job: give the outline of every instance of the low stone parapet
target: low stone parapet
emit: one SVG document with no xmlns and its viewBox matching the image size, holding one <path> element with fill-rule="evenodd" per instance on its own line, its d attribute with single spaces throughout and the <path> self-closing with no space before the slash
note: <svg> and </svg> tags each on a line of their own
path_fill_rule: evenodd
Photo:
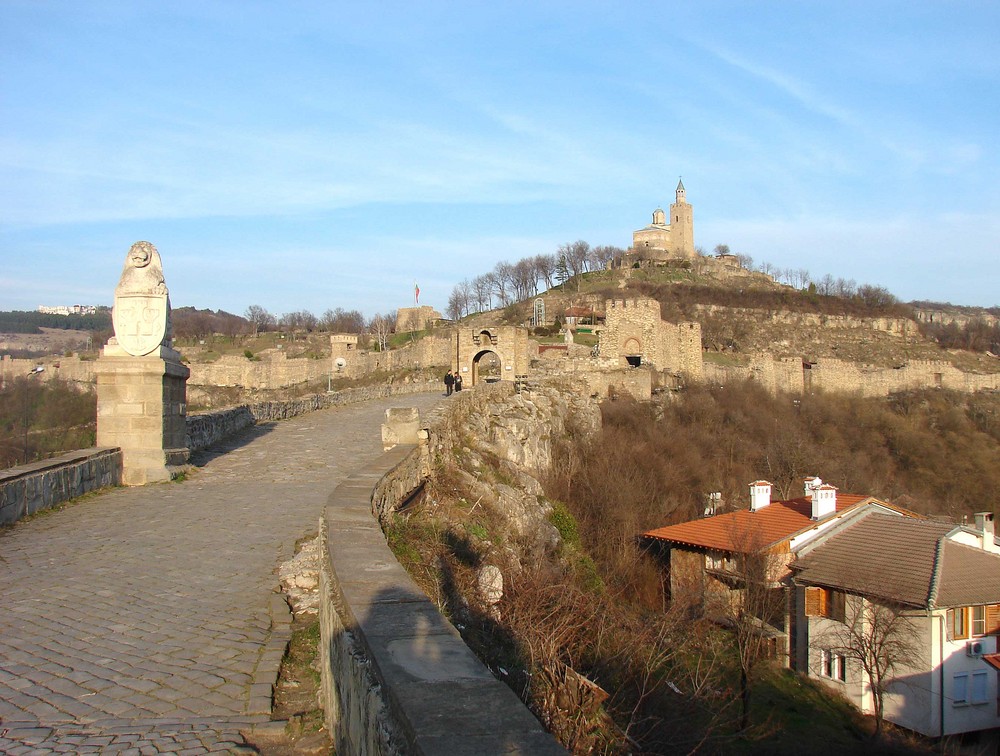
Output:
<svg viewBox="0 0 1000 756">
<path fill-rule="evenodd" d="M 459 634 L 396 561 L 373 514 L 373 489 L 382 510 L 395 508 L 390 499 L 409 496 L 421 465 L 419 447 L 399 445 L 349 478 L 334 491 L 319 526 L 324 559 L 321 571 L 321 657 L 322 687 L 327 723 L 339 754 L 418 754 L 428 756 L 461 756 L 465 754 L 536 754 L 543 756 L 566 753 L 510 689 L 494 677 L 471 652 Z"/>
<path fill-rule="evenodd" d="M 399 395 L 423 393 L 441 389 L 442 385 L 435 381 L 409 382 L 379 384 L 346 389 L 328 394 L 317 394 L 286 401 L 271 401 L 240 405 L 236 407 L 187 416 L 187 448 L 191 451 L 203 450 L 257 423 L 279 421 L 321 409 Z"/>
<path fill-rule="evenodd" d="M 122 451 L 116 448 L 92 448 L 67 453 L 57 457 L 0 471 L 0 524 L 11 524 L 22 518 L 100 488 L 120 485 L 122 477 Z"/>
</svg>

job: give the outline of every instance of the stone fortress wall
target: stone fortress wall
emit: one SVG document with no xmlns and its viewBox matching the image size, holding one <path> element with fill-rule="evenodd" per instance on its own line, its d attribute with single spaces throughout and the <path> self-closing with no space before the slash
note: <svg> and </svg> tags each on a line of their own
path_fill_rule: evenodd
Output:
<svg viewBox="0 0 1000 756">
<path fill-rule="evenodd" d="M 745 366 L 721 366 L 710 363 L 704 364 L 704 380 L 721 384 L 736 380 L 756 380 L 772 393 L 786 392 L 800 394 L 818 390 L 834 393 L 849 393 L 869 397 L 883 397 L 898 392 L 917 389 L 938 388 L 970 393 L 978 391 L 1000 391 L 1000 373 L 975 374 L 962 371 L 947 362 L 928 360 L 914 360 L 894 368 L 877 367 L 835 359 L 824 359 L 808 364 L 800 358 L 776 358 L 768 354 L 758 354 Z"/>
<path fill-rule="evenodd" d="M 955 324 L 961 327 L 968 325 L 971 321 L 982 321 L 988 326 L 995 326 L 1000 322 L 1000 318 L 984 310 L 969 312 L 949 312 L 927 308 L 917 308 L 915 312 L 916 320 L 922 323 L 935 323 L 943 325 Z"/>
<path fill-rule="evenodd" d="M 803 327 L 820 327 L 877 331 L 904 337 L 916 336 L 918 332 L 918 325 L 910 319 L 897 317 L 859 317 L 847 315 L 832 315 L 784 310 L 773 310 L 762 308 L 734 308 L 717 305 L 696 304 L 691 308 L 699 315 L 710 316 L 722 314 L 732 317 L 742 317 L 757 321 L 768 321 Z"/>
<path fill-rule="evenodd" d="M 943 361 L 912 360 L 895 367 L 879 367 L 833 358 L 806 363 L 799 357 L 778 357 L 763 353 L 753 355 L 748 365 L 722 366 L 704 361 L 698 322 L 671 323 L 661 320 L 658 302 L 647 298 L 605 300 L 606 321 L 601 333 L 600 357 L 592 358 L 587 347 L 572 344 L 540 350 L 535 340 L 517 338 L 517 349 L 526 351 L 523 361 L 517 360 L 516 375 L 547 376 L 565 373 L 585 382 L 588 391 L 606 395 L 611 387 L 648 397 L 650 389 L 677 385 L 672 376 L 723 383 L 748 378 L 759 381 L 771 391 L 799 393 L 816 389 L 883 397 L 897 391 L 937 387 L 966 392 L 1000 389 L 1000 373 L 969 373 Z M 288 358 L 281 352 L 268 353 L 258 362 L 239 356 L 226 356 L 213 363 L 190 363 L 189 390 L 195 395 L 199 386 L 228 386 L 275 390 L 338 375 L 355 378 L 374 373 L 437 367 L 443 372 L 471 354 L 457 355 L 454 330 L 444 327 L 410 344 L 384 352 L 357 351 L 357 336 L 332 335 L 333 359 Z M 904 318 L 859 318 L 778 311 L 760 311 L 748 308 L 738 313 L 748 318 L 779 319 L 793 325 L 808 325 L 878 331 L 905 338 L 913 335 L 917 324 Z M 74 356 L 40 360 L 0 358 L 0 385 L 13 378 L 28 375 L 41 361 L 46 370 L 36 376 L 39 381 L 57 378 L 90 386 L 95 383 L 94 362 Z M 643 365 L 655 368 L 653 373 L 630 375 L 626 355 L 638 355 Z M 336 365 L 337 356 L 346 356 L 343 370 Z M 715 306 L 702 306 L 701 311 L 711 315 Z"/>
<path fill-rule="evenodd" d="M 600 334 L 600 363 L 602 367 L 625 367 L 629 365 L 628 357 L 639 357 L 642 364 L 653 364 L 660 370 L 683 374 L 690 380 L 699 381 L 702 376 L 702 359 L 701 326 L 696 322 L 670 323 L 662 320 L 659 302 L 649 297 L 623 300 L 607 300 L 605 304 L 605 325 Z"/>
</svg>

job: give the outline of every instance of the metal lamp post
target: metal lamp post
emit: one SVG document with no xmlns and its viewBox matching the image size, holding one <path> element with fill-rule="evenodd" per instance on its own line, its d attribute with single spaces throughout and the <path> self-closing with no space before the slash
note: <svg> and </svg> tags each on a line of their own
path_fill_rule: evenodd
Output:
<svg viewBox="0 0 1000 756">
<path fill-rule="evenodd" d="M 29 384 L 27 379 L 34 375 L 44 372 L 45 368 L 41 365 L 38 365 L 30 371 L 26 377 L 23 394 L 24 396 L 24 412 L 23 416 L 24 426 L 24 438 L 23 463 L 27 465 L 28 459 L 28 454 L 29 420 L 28 416 L 29 404 L 28 398 Z"/>
</svg>

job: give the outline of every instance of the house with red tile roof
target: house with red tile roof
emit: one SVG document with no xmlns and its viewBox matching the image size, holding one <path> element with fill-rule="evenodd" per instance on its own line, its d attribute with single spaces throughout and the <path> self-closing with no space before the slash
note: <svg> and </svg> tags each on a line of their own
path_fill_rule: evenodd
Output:
<svg viewBox="0 0 1000 756">
<path fill-rule="evenodd" d="M 786 500 L 771 501 L 772 483 L 760 479 L 750 484 L 750 500 L 748 508 L 654 529 L 641 534 L 640 543 L 660 558 L 669 576 L 667 583 L 670 601 L 684 601 L 696 611 L 711 618 L 724 613 L 732 591 L 741 589 L 738 583 L 740 558 L 752 554 L 766 554 L 772 590 L 777 594 L 768 604 L 785 608 L 771 611 L 769 617 L 762 617 L 762 630 L 771 640 L 775 655 L 791 664 L 795 661 L 793 621 L 795 615 L 788 566 L 795 550 L 826 532 L 875 513 L 898 517 L 918 517 L 914 513 L 869 496 L 843 493 L 816 477 L 805 478 L 803 496 Z"/>
<path fill-rule="evenodd" d="M 1000 655 L 996 639 L 1000 631 L 1000 548 L 995 535 L 992 513 L 975 514 L 975 527 L 919 519 L 895 517 L 876 513 L 804 543 L 790 566 L 794 577 L 799 669 L 838 690 L 865 713 L 875 713 L 877 684 L 863 668 L 875 660 L 871 647 L 881 648 L 883 668 L 891 655 L 899 657 L 883 677 L 882 709 L 885 719 L 928 736 L 938 737 L 991 729 L 1000 728 Z"/>
</svg>

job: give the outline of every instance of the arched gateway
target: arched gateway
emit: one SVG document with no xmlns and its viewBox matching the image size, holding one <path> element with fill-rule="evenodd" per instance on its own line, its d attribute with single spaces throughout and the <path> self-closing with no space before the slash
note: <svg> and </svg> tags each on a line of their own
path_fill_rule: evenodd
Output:
<svg viewBox="0 0 1000 756">
<path fill-rule="evenodd" d="M 453 364 L 452 369 L 463 378 L 465 385 L 470 387 L 478 383 L 505 380 L 512 380 L 527 373 L 528 361 L 528 333 L 526 329 L 512 326 L 492 326 L 484 328 L 459 328 L 455 335 Z"/>
</svg>

